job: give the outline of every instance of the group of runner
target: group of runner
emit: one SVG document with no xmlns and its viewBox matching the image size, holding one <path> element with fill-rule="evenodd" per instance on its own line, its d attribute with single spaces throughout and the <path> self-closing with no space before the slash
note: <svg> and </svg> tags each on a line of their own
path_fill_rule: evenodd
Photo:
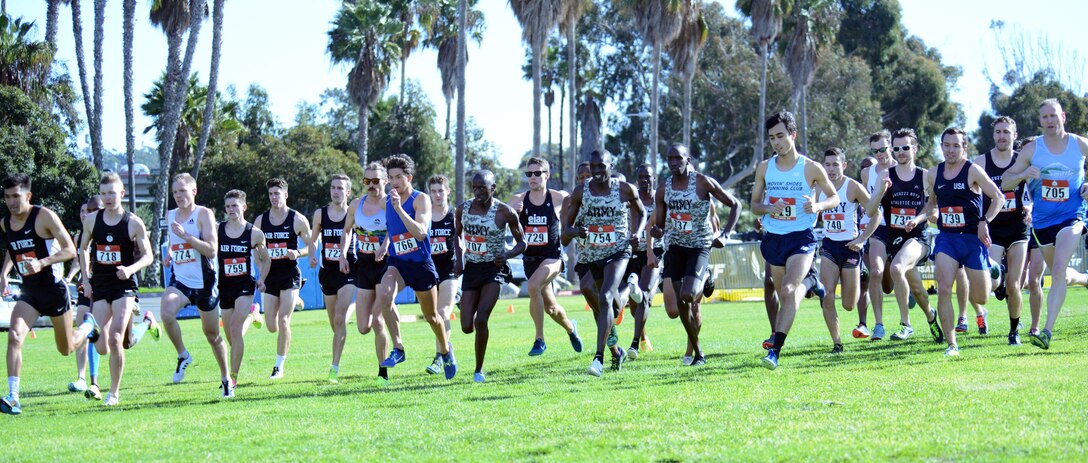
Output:
<svg viewBox="0 0 1088 463">
<path fill-rule="evenodd" d="M 220 370 L 222 397 L 233 397 L 244 352 L 244 336 L 251 325 L 277 334 L 277 353 L 269 379 L 283 379 L 291 338 L 291 320 L 303 283 L 297 261 L 305 256 L 318 273 L 333 338 L 329 382 L 337 383 L 348 318 L 354 310 L 359 334 L 374 334 L 379 385 L 388 382 L 388 371 L 406 360 L 395 296 L 411 287 L 435 336 L 435 354 L 425 371 L 452 379 L 458 371 L 450 338 L 452 311 L 459 295 L 461 330 L 475 335 L 474 381 L 483 383 L 489 319 L 505 283 L 511 280 L 510 259 L 522 255 L 535 330 L 530 356 L 545 354 L 544 313 L 565 331 L 575 352 L 584 348 L 577 326 L 557 302 L 553 283 L 565 269 L 562 247 L 575 242 L 577 284 L 597 322 L 595 349 L 587 373 L 601 377 L 607 348 L 612 371 L 652 349 L 645 331 L 648 309 L 660 282 L 667 316 L 680 319 L 687 337 L 684 365 L 703 366 L 700 302 L 714 291 L 709 259 L 711 247 L 722 247 L 739 220 L 742 203 L 712 178 L 696 171 L 687 147 L 676 144 L 666 151 L 668 170 L 659 184 L 650 165 L 639 166 L 635 185 L 614 170 L 613 154 L 597 150 L 580 167 L 572 193 L 550 189 L 550 163 L 534 156 L 522 168 L 530 188 L 505 203 L 496 198 L 495 174 L 483 169 L 471 178 L 472 199 L 456 206 L 449 204 L 449 180 L 440 174 L 427 179 L 427 193 L 412 188 L 415 166 L 408 156 L 394 155 L 364 167 L 364 194 L 352 200 L 352 179 L 342 174 L 330 178 L 330 202 L 308 218 L 287 206 L 289 184 L 279 177 L 265 183 L 271 208 L 248 223 L 245 191 L 231 190 L 223 197 L 226 220 L 217 224 L 212 210 L 196 204 L 197 184 L 187 173 L 174 176 L 170 189 L 178 208 L 169 211 L 164 264 L 171 276 L 162 298 L 161 325 L 178 353 L 171 380 L 181 382 L 191 361 L 176 315 L 187 305 L 198 307 L 202 330 Z M 764 125 L 775 155 L 757 166 L 750 205 L 765 232 L 760 247 L 768 268 L 768 314 L 772 329 L 762 364 L 775 369 L 801 300 L 813 292 L 820 296 L 835 355 L 843 351 L 835 305 L 836 288 L 841 284 L 843 307 L 860 313 L 853 337 L 883 339 L 882 295 L 893 291 L 900 310 L 900 327 L 890 338 L 902 341 L 914 334 L 908 309 L 920 305 L 935 341 L 947 343 L 946 355 L 959 355 L 956 332 L 966 332 L 966 299 L 975 305 L 980 332 L 989 328 L 984 305 L 992 288 L 1009 303 L 1011 344 L 1019 344 L 1021 288 L 1026 285 L 1039 305 L 1044 262 L 1053 275 L 1045 326 L 1039 330 L 1040 309 L 1032 309 L 1031 343 L 1047 349 L 1069 283 L 1088 285 L 1088 277 L 1067 267 L 1082 232 L 1088 187 L 1084 185 L 1085 138 L 1064 131 L 1065 117 L 1057 100 L 1045 100 L 1039 108 L 1044 134 L 1015 152 L 1016 124 L 1001 116 L 993 125 L 996 147 L 970 161 L 965 132 L 951 127 L 940 136 L 945 161 L 929 171 L 914 164 L 919 142 L 910 128 L 872 134 L 859 182 L 845 176 L 848 167 L 843 149 L 829 148 L 818 162 L 796 151 L 796 122 L 789 112 L 774 114 Z M 20 414 L 19 389 L 23 341 L 39 316 L 51 317 L 60 354 L 76 353 L 78 378 L 68 386 L 110 406 L 118 404 L 126 352 L 148 331 L 158 340 L 160 329 L 153 313 L 138 311 L 136 273 L 154 262 L 144 222 L 121 205 L 125 190 L 118 174 L 103 175 L 98 195 L 82 206 L 82 228 L 75 242 L 52 210 L 31 204 L 31 182 L 25 174 L 11 175 L 2 182 L 9 215 L 0 225 L 7 247 L 0 284 L 5 288 L 13 265 L 24 281 L 11 320 L 7 356 L 9 395 L 0 402 L 0 412 Z M 934 311 L 916 268 L 934 254 L 938 300 Z M 81 295 L 73 317 L 61 264 L 74 259 L 78 263 L 67 277 L 79 276 Z M 628 305 L 635 323 L 630 348 L 621 348 L 616 327 Z M 97 385 L 97 355 L 108 355 L 111 383 L 103 399 Z M 932 220 L 940 231 L 932 250 L 923 229 Z M 958 321 L 951 303 L 954 281 L 962 296 Z M 819 280 L 811 273 L 816 249 L 821 253 Z M 720 223 L 715 200 L 730 211 Z M 868 305 L 876 318 L 871 332 L 866 324 Z M 825 237 L 818 243 L 813 229 L 822 222 Z M 263 315 L 253 298 L 262 291 Z"/>
</svg>

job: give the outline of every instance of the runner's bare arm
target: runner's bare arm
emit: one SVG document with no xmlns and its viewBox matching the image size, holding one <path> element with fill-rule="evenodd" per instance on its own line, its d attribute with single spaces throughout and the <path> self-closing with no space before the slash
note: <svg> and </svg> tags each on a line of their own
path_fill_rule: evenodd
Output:
<svg viewBox="0 0 1088 463">
<path fill-rule="evenodd" d="M 123 270 L 128 277 L 132 275 L 153 263 L 154 257 L 149 241 L 146 227 L 143 221 L 133 213 L 129 222 L 129 230 L 130 236 L 135 245 L 135 249 L 138 259 L 129 267 L 122 266 L 117 267 L 119 272 Z"/>
<path fill-rule="evenodd" d="M 764 204 L 766 183 L 765 179 L 768 161 L 761 161 L 757 167 L 755 173 L 750 205 L 751 210 L 753 215 L 762 216 L 772 212 L 774 209 L 773 205 Z"/>
<path fill-rule="evenodd" d="M 314 213 L 313 218 L 311 223 L 313 224 L 310 235 L 310 239 L 307 242 L 307 248 L 313 247 L 309 253 L 309 264 L 311 268 L 315 268 L 318 263 L 318 254 L 317 250 L 321 239 L 321 209 L 319 208 Z M 343 243 L 340 249 L 344 249 Z M 345 217 L 345 223 L 348 221 Z"/>
<path fill-rule="evenodd" d="M 295 218 L 294 229 L 297 236 L 306 237 L 311 235 L 311 230 L 309 222 L 302 214 L 295 214 Z M 316 253 L 316 246 L 312 241 L 308 241 L 306 247 L 298 250 L 295 259 Z"/>
<path fill-rule="evenodd" d="M 524 234 L 517 214 L 514 209 L 508 205 L 502 204 L 499 209 L 504 221 L 515 241 L 515 244 L 513 248 L 501 254 L 495 264 L 500 265 L 506 262 L 507 260 L 523 253 L 527 247 L 527 245 L 524 240 Z"/>
<path fill-rule="evenodd" d="M 1020 151 L 1015 162 L 1008 169 L 1002 176 L 1002 183 L 1000 186 L 1003 191 L 1014 191 L 1021 182 L 1028 179 L 1038 179 L 1041 175 L 1040 170 L 1036 167 L 1031 165 L 1037 141 L 1032 141 L 1025 145 Z"/>
<path fill-rule="evenodd" d="M 52 237 L 59 248 L 52 252 L 50 256 L 39 260 L 42 267 L 47 267 L 54 264 L 71 260 L 76 257 L 76 251 L 75 246 L 69 233 L 55 213 L 48 209 L 42 208 L 41 210 L 44 214 L 39 214 L 39 218 L 44 218 L 45 232 L 44 237 Z"/>
<path fill-rule="evenodd" d="M 822 165 L 813 161 L 805 160 L 805 170 L 806 176 L 812 179 L 810 183 L 816 190 L 822 192 L 826 197 L 821 201 L 813 202 L 806 212 L 817 213 L 837 207 L 840 203 L 840 199 L 834 186 L 830 181 L 825 170 Z M 810 201 L 815 198 L 809 197 Z"/>
<path fill-rule="evenodd" d="M 708 176 L 700 175 L 710 196 L 719 201 L 724 205 L 730 208 L 730 213 L 724 226 L 720 227 L 720 232 L 723 237 L 727 237 L 735 228 L 740 216 L 742 205 L 738 199 L 732 194 L 726 190 L 714 179 Z"/>
</svg>

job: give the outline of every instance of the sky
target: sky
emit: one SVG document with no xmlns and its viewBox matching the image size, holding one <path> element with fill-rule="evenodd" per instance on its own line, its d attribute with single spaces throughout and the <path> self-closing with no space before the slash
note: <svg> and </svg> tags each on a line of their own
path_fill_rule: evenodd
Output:
<svg viewBox="0 0 1088 463">
<path fill-rule="evenodd" d="M 327 32 L 340 2 L 335 0 L 227 0 L 219 82 L 222 89 L 234 84 L 240 96 L 254 82 L 268 90 L 272 110 L 281 124 L 292 126 L 299 102 L 316 102 L 325 89 L 345 86 L 348 67 L 332 65 L 327 54 Z M 1088 9 L 1088 2 L 1065 0 L 1048 2 L 1046 9 L 1008 0 L 902 0 L 903 22 L 909 34 L 917 36 L 941 52 L 945 64 L 961 66 L 964 72 L 951 95 L 963 107 L 968 131 L 977 128 L 978 116 L 989 108 L 989 85 L 983 69 L 997 65 L 991 21 L 1000 19 L 1008 30 L 1022 31 L 1028 37 L 1046 37 L 1083 59 L 1088 56 L 1088 45 L 1078 33 Z M 466 78 L 467 112 L 498 147 L 504 165 L 513 168 L 532 144 L 532 84 L 521 76 L 525 50 L 519 26 L 506 0 L 479 0 L 487 25 L 482 43 L 470 43 Z M 103 136 L 105 148 L 123 153 L 125 146 L 125 124 L 123 103 L 122 2 L 115 0 L 107 4 L 103 58 Z M 142 134 L 151 121 L 138 110 L 143 96 L 166 67 L 166 37 L 148 21 L 150 0 L 137 1 L 134 80 L 137 147 L 155 145 L 153 133 Z M 437 115 L 436 126 L 442 130 L 445 111 L 434 50 L 415 52 L 406 64 L 407 79 L 417 81 L 433 102 Z M 74 81 L 78 82 L 70 8 L 64 7 L 61 14 L 58 38 L 58 60 L 67 66 Z M 9 14 L 37 22 L 39 37 L 44 37 L 46 3 L 40 0 L 8 0 Z M 192 67 L 206 84 L 210 62 L 212 29 L 210 18 L 202 29 Z M 89 79 L 93 73 L 93 2 L 85 0 L 82 4 L 83 36 Z M 389 95 L 399 90 L 399 71 L 389 84 Z M 83 147 L 89 144 L 85 130 L 76 142 Z M 725 1 L 730 12 L 734 1 Z"/>
</svg>

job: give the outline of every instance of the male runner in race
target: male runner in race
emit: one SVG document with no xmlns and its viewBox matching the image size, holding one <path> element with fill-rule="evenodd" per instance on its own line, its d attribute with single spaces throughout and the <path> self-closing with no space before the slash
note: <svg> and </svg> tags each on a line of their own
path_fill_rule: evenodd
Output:
<svg viewBox="0 0 1088 463">
<path fill-rule="evenodd" d="M 330 326 L 333 332 L 332 349 L 332 361 L 328 375 L 328 382 L 338 383 L 339 365 L 347 334 L 347 319 L 354 308 L 355 277 L 354 272 L 341 272 L 339 263 L 344 250 L 341 246 L 345 220 L 349 212 L 348 205 L 351 195 L 351 180 L 346 174 L 334 174 L 330 180 L 330 200 L 329 204 L 315 211 L 312 220 L 312 234 L 309 241 L 320 251 L 309 255 L 309 264 L 312 269 L 320 264 L 319 281 Z M 346 257 L 350 268 L 354 268 L 354 254 L 348 253 Z"/>
<path fill-rule="evenodd" d="M 450 320 L 455 300 L 460 292 L 461 281 L 455 273 L 454 255 L 458 255 L 461 242 L 459 235 L 455 233 L 454 209 L 449 204 L 448 200 L 450 192 L 448 177 L 438 174 L 428 179 L 427 186 L 432 202 L 433 210 L 430 233 L 429 232 L 432 256 L 439 279 L 436 303 L 436 310 L 441 318 L 448 338 L 451 332 L 451 324 Z M 425 370 L 430 374 L 442 373 L 442 358 L 437 353 L 438 347 L 436 338 L 436 354 L 434 360 Z"/>
<path fill-rule="evenodd" d="M 262 285 L 268 273 L 268 261 L 264 233 L 244 219 L 247 206 L 245 191 L 229 190 L 224 197 L 224 207 L 227 217 L 226 221 L 219 223 L 217 233 L 219 250 L 217 254 L 219 273 L 218 284 L 220 313 L 225 328 L 226 340 L 230 347 L 230 385 L 224 385 L 224 396 L 229 398 L 233 396 L 245 348 L 244 336 L 250 324 L 261 329 L 261 316 L 253 302 L 257 287 Z M 254 269 L 258 269 L 262 280 L 259 286 L 254 277 Z"/>
<path fill-rule="evenodd" d="M 481 170 L 473 176 L 471 184 L 474 198 L 457 207 L 456 234 L 465 240 L 464 268 L 455 268 L 455 272 L 463 276 L 463 295 L 461 303 L 461 319 L 462 331 L 467 334 L 475 332 L 475 350 L 476 360 L 473 381 L 479 383 L 485 382 L 485 376 L 482 371 L 489 335 L 488 321 L 500 294 L 501 285 L 509 281 L 511 273 L 507 260 L 523 252 L 527 248 L 517 214 L 514 209 L 494 198 L 495 186 L 494 174 L 488 170 Z M 505 236 L 508 230 L 516 241 L 514 247 L 508 251 L 505 247 Z M 455 260 L 460 264 L 462 256 L 456 256 Z"/>
<path fill-rule="evenodd" d="M 637 193 L 646 211 L 647 223 L 642 232 L 637 235 L 638 243 L 633 250 L 633 255 L 628 264 L 629 269 L 638 273 L 640 301 L 633 302 L 634 331 L 632 341 L 627 353 L 630 361 L 638 358 L 641 342 L 641 350 L 645 352 L 652 348 L 644 333 L 648 317 L 648 309 L 656 292 L 660 277 L 660 263 L 664 255 L 664 244 L 662 239 L 650 241 L 648 236 L 654 225 L 654 210 L 656 206 L 656 179 L 649 164 L 642 164 L 637 170 Z M 654 254 L 657 265 L 649 265 L 648 254 Z"/>
<path fill-rule="evenodd" d="M 309 237 L 311 233 L 310 225 L 304 215 L 287 207 L 288 191 L 288 182 L 281 178 L 272 178 L 266 184 L 271 209 L 257 217 L 254 223 L 264 233 L 268 256 L 270 261 L 267 276 L 262 275 L 264 286 L 261 290 L 265 314 L 265 323 L 269 332 L 277 333 L 277 357 L 269 379 L 281 379 L 284 375 L 284 364 L 289 350 L 291 339 L 291 319 L 302 283 L 301 274 L 296 263 L 297 259 L 315 250 L 312 243 L 303 248 L 299 248 L 298 243 L 299 237 Z"/>
<path fill-rule="evenodd" d="M 13 265 L 22 279 L 22 286 L 11 313 L 6 358 L 9 394 L 0 401 L 0 412 L 13 415 L 22 414 L 20 398 L 20 377 L 23 363 L 22 348 L 28 333 L 40 316 L 48 316 L 52 320 L 56 348 L 65 357 L 87 343 L 89 335 L 97 338 L 95 318 L 89 315 L 84 316 L 78 328 L 74 329 L 67 284 L 63 279 L 62 263 L 73 259 L 76 254 L 72 239 L 57 215 L 48 208 L 31 205 L 31 177 L 21 173 L 8 176 L 2 182 L 5 204 L 10 215 L 0 220 L 0 231 L 6 244 L 0 278 L 0 291 L 9 292 L 8 275 Z"/>
<path fill-rule="evenodd" d="M 192 359 L 183 342 L 181 329 L 176 318 L 179 311 L 189 305 L 195 305 L 200 315 L 202 331 L 211 346 L 213 355 L 219 367 L 224 397 L 230 392 L 230 379 L 227 368 L 227 348 L 220 334 L 219 317 L 215 311 L 218 306 L 216 255 L 218 244 L 214 215 L 210 209 L 196 204 L 197 185 L 195 179 L 186 172 L 174 176 L 171 185 L 177 208 L 167 212 L 166 220 L 169 225 L 167 254 L 163 256 L 163 266 L 172 269 L 171 278 L 162 297 L 161 312 L 164 328 L 177 353 L 176 368 L 172 379 L 174 383 L 181 382 Z"/>
<path fill-rule="evenodd" d="M 866 294 L 867 305 L 858 309 L 859 323 L 852 333 L 855 338 L 864 339 L 872 336 L 872 340 L 880 340 L 885 338 L 886 334 L 882 316 L 885 289 L 892 289 L 884 284 L 888 261 L 886 257 L 886 244 L 884 240 L 887 235 L 887 226 L 883 221 L 883 213 L 876 215 L 878 222 L 871 239 L 861 244 L 869 277 L 863 279 L 863 290 Z M 869 151 L 874 161 L 868 166 L 863 166 L 860 175 L 860 180 L 870 197 L 877 190 L 877 181 L 880 175 L 896 165 L 891 152 L 891 133 L 885 129 L 870 135 L 868 141 Z M 875 323 L 871 333 L 867 325 L 867 307 L 872 307 Z M 863 211 L 859 227 L 863 230 L 867 228 L 871 218 Z M 876 255 L 884 255 L 885 259 L 875 259 Z M 878 247 L 883 251 L 876 253 L 872 250 Z"/>
<path fill-rule="evenodd" d="M 800 303 L 806 293 L 802 280 L 811 267 L 816 249 L 816 240 L 812 230 L 820 213 L 838 206 L 841 200 L 822 166 L 797 152 L 795 144 L 797 129 L 794 117 L 790 112 L 781 112 L 771 116 L 763 125 L 775 154 L 771 159 L 761 162 L 756 170 L 751 202 L 753 215 L 763 216 L 763 226 L 766 231 L 759 247 L 771 271 L 772 277 L 781 306 L 776 318 L 773 344 L 762 361 L 763 367 L 774 370 L 778 365 L 778 359 Z M 814 201 L 813 191 L 824 194 L 825 200 Z"/>
<path fill-rule="evenodd" d="M 1088 152 L 1088 139 L 1065 131 L 1066 115 L 1057 99 L 1046 99 L 1039 106 L 1039 120 L 1043 130 L 1042 137 L 1024 146 L 1016 160 L 1002 178 L 1002 189 L 1012 191 L 1026 179 L 1033 199 L 1032 226 L 1047 265 L 1051 268 L 1052 282 L 1047 299 L 1047 317 L 1045 327 L 1038 333 L 1031 334 L 1031 344 L 1044 349 L 1049 349 L 1056 320 L 1065 301 L 1067 286 L 1071 283 L 1083 285 L 1088 284 L 1083 274 L 1069 272 L 1069 261 L 1079 242 L 1084 229 L 1085 199 L 1088 195 L 1088 189 L 1085 185 L 1085 157 Z"/>
<path fill-rule="evenodd" d="M 525 274 L 528 279 L 528 290 L 530 301 L 530 312 L 537 333 L 529 356 L 541 356 L 547 348 L 544 338 L 544 314 L 546 313 L 566 331 L 575 352 L 582 352 L 582 341 L 578 335 L 575 321 L 568 318 L 564 308 L 558 304 L 551 284 L 563 270 L 562 253 L 560 246 L 560 220 L 563 204 L 569 195 L 565 191 L 548 189 L 547 185 L 550 178 L 550 166 L 547 160 L 531 156 L 523 171 L 530 189 L 514 196 L 509 203 L 519 214 L 519 220 L 524 232 L 527 248 L 523 255 Z"/>
<path fill-rule="evenodd" d="M 135 277 L 136 273 L 151 264 L 154 258 L 143 221 L 133 213 L 124 210 L 122 201 L 125 195 L 123 183 L 116 173 L 108 173 L 101 177 L 99 192 L 103 202 L 103 209 L 87 216 L 83 223 L 83 231 L 79 245 L 81 273 L 85 293 L 93 302 L 92 310 L 95 320 L 99 321 L 103 335 L 95 344 L 100 354 L 110 354 L 109 364 L 111 377 L 110 389 L 103 399 L 103 406 L 116 406 L 119 402 L 119 389 L 125 365 L 126 331 L 129 326 L 136 300 L 138 286 Z"/>
</svg>

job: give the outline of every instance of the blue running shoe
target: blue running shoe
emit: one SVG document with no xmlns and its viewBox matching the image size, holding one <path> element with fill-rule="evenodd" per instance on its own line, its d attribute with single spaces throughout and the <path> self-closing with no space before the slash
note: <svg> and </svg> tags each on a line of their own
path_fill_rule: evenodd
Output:
<svg viewBox="0 0 1088 463">
<path fill-rule="evenodd" d="M 768 350 L 766 355 L 761 361 L 763 367 L 767 369 L 772 370 L 776 369 L 778 365 L 778 354 L 773 350 Z"/>
<path fill-rule="evenodd" d="M 1045 329 L 1030 335 L 1031 344 L 1044 350 L 1048 350 L 1052 336 L 1051 332 Z"/>
<path fill-rule="evenodd" d="M 445 376 L 447 380 L 452 380 L 456 376 L 457 370 L 457 365 L 452 348 L 450 348 L 446 354 L 443 359 L 443 368 Z"/>
<path fill-rule="evenodd" d="M 577 324 L 576 320 L 571 320 L 572 327 L 572 331 L 569 335 L 570 340 L 573 350 L 578 353 L 582 352 L 583 348 L 583 344 L 578 334 L 577 328 Z"/>
<path fill-rule="evenodd" d="M 618 337 L 614 324 L 611 329 L 607 338 L 607 346 L 612 347 L 618 344 Z"/>
<path fill-rule="evenodd" d="M 473 377 L 473 381 L 477 383 L 484 383 L 486 378 L 485 379 L 485 375 L 481 372 L 475 372 Z"/>
<path fill-rule="evenodd" d="M 908 309 L 913 309 L 917 304 L 917 302 L 913 294 L 911 293 L 912 294 L 908 294 Z"/>
<path fill-rule="evenodd" d="M 872 332 L 871 340 L 875 341 L 884 339 L 886 334 L 883 324 L 876 324 Z"/>
<path fill-rule="evenodd" d="M 386 368 L 393 368 L 398 364 L 404 362 L 406 358 L 404 351 L 401 349 L 394 348 L 390 353 L 387 359 L 382 362 L 379 366 Z"/>
<path fill-rule="evenodd" d="M 536 339 L 534 342 L 532 347 L 528 354 L 530 356 L 538 356 L 542 355 L 545 351 L 547 347 L 543 339 Z"/>
<path fill-rule="evenodd" d="M 9 395 L 0 400 L 0 412 L 5 413 L 3 414 L 17 415 L 21 414 L 21 406 L 18 400 L 11 395 Z"/>
</svg>

